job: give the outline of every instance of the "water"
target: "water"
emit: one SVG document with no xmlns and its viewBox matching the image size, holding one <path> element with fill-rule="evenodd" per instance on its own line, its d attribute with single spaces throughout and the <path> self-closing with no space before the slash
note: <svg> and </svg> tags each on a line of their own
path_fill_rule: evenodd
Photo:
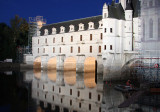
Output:
<svg viewBox="0 0 160 112">
<path fill-rule="evenodd" d="M 48 71 L 34 70 L 28 70 L 30 71 L 16 72 L 10 72 L 9 75 L 1 72 L 0 75 L 1 90 L 0 95 L 0 112 L 134 112 L 136 107 L 142 108 L 146 112 L 158 112 L 160 111 L 156 108 L 160 105 L 157 105 L 160 97 L 158 95 L 154 96 L 144 96 L 143 100 L 141 100 L 140 105 L 132 105 L 128 108 L 121 108 L 123 109 L 117 108 L 119 104 L 126 100 L 125 95 L 121 92 L 115 90 L 113 87 L 119 83 L 108 82 L 103 83 L 102 75 L 97 75 L 94 73 L 76 73 L 75 71 L 59 72 L 52 70 Z M 151 106 L 147 105 L 147 106 L 142 105 L 144 99 L 149 101 L 156 102 L 155 106 Z"/>
</svg>

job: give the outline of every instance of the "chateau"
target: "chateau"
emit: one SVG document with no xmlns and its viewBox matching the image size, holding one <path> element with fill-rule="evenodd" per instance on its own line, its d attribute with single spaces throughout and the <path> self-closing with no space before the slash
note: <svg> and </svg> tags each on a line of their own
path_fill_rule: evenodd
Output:
<svg viewBox="0 0 160 112">
<path fill-rule="evenodd" d="M 25 60 L 26 64 L 33 64 L 35 68 L 47 69 L 66 70 L 76 70 L 76 72 L 97 72 L 97 74 L 101 74 L 108 75 L 112 72 L 112 75 L 117 74 L 117 73 L 127 61 L 131 59 L 135 53 L 140 47 L 140 43 L 141 39 L 139 35 L 140 35 L 140 19 L 138 15 L 140 8 L 140 4 L 139 0 L 119 0 L 119 3 L 117 3 L 113 0 L 110 5 L 104 4 L 102 10 L 102 15 L 73 20 L 57 23 L 45 25 L 40 28 L 37 32 L 37 35 L 32 38 L 32 55 L 26 55 Z"/>
</svg>

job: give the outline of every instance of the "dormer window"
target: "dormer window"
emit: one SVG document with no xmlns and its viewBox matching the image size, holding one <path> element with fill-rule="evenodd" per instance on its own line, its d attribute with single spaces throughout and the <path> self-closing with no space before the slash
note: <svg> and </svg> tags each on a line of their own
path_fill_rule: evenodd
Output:
<svg viewBox="0 0 160 112">
<path fill-rule="evenodd" d="M 80 23 L 79 26 L 79 30 L 84 30 L 84 24 Z"/>
<path fill-rule="evenodd" d="M 44 31 L 44 35 L 48 35 L 48 30 L 46 28 Z"/>
<path fill-rule="evenodd" d="M 65 31 L 65 27 L 61 26 L 60 29 L 60 33 L 64 33 Z"/>
<path fill-rule="evenodd" d="M 74 25 L 70 25 L 69 28 L 70 26 L 70 32 L 74 31 Z"/>
<path fill-rule="evenodd" d="M 94 23 L 92 22 L 90 22 L 88 23 L 89 27 L 88 29 L 94 29 Z"/>
<path fill-rule="evenodd" d="M 99 28 L 103 28 L 103 24 L 102 21 L 99 21 Z"/>
<path fill-rule="evenodd" d="M 40 36 L 40 33 L 42 32 L 38 31 L 37 32 L 37 36 Z"/>
<path fill-rule="evenodd" d="M 52 28 L 52 34 L 56 34 L 56 28 Z"/>
</svg>

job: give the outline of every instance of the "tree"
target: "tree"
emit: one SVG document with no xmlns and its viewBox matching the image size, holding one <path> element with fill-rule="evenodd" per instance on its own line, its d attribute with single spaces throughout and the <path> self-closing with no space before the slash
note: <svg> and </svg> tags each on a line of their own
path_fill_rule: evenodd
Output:
<svg viewBox="0 0 160 112">
<path fill-rule="evenodd" d="M 12 29 L 13 40 L 17 47 L 18 46 L 26 46 L 28 42 L 28 34 L 29 26 L 27 22 L 24 18 L 20 18 L 17 14 L 13 19 L 10 20 L 11 29 Z"/>
</svg>

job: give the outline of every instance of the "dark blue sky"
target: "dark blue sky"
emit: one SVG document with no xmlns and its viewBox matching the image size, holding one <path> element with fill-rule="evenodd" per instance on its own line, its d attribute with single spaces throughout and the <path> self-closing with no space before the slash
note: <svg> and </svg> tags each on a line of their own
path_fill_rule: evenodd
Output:
<svg viewBox="0 0 160 112">
<path fill-rule="evenodd" d="M 49 24 L 64 21 L 76 19 L 93 16 L 100 15 L 101 15 L 102 11 L 103 4 L 106 2 L 107 3 L 109 3 L 113 0 L 1 0 L 0 3 L 0 22 L 4 22 L 8 24 L 9 24 L 10 19 L 13 18 L 16 14 L 19 15 L 19 16 L 27 19 L 27 22 L 29 17 L 42 16 L 47 20 L 47 24 Z M 115 0 L 117 1 L 119 0 Z"/>
</svg>

